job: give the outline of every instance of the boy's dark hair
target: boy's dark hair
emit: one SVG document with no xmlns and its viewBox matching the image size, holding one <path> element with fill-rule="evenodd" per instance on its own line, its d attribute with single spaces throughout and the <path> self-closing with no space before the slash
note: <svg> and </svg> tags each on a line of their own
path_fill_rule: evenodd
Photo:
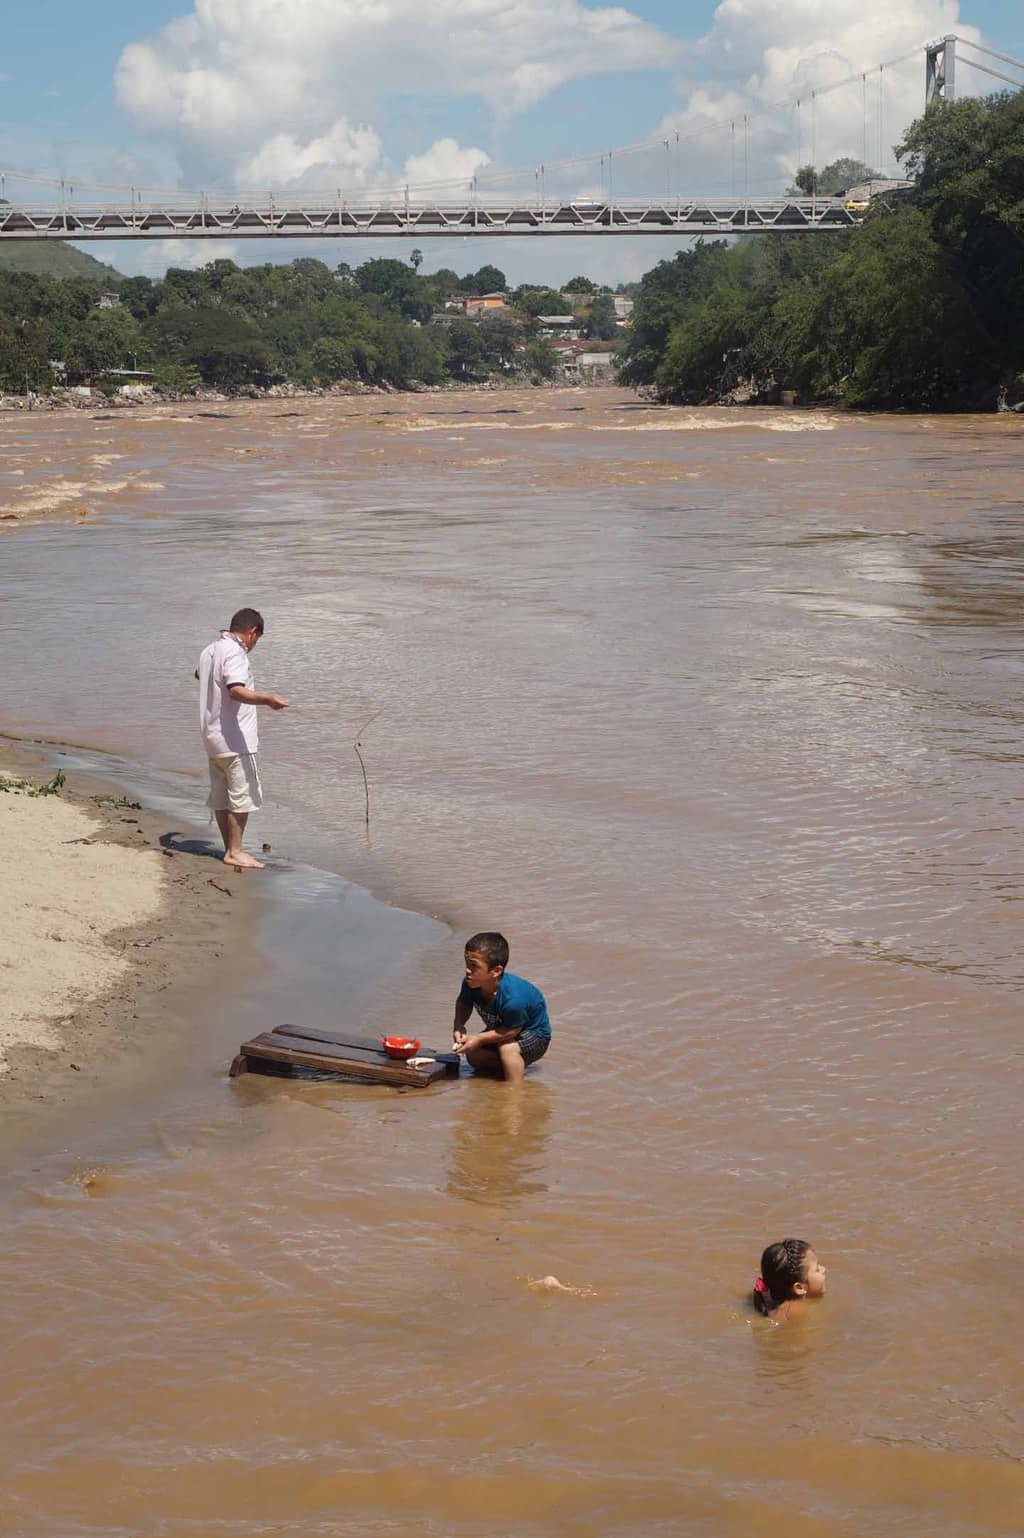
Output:
<svg viewBox="0 0 1024 1538">
<path fill-rule="evenodd" d="M 473 936 L 465 943 L 465 954 L 472 952 L 483 957 L 489 968 L 507 967 L 510 953 L 508 943 L 504 936 L 497 932 L 481 932 Z"/>
<path fill-rule="evenodd" d="M 239 633 L 255 629 L 261 637 L 264 630 L 264 621 L 262 615 L 252 607 L 245 607 L 234 613 L 229 626 L 230 632 Z"/>
<path fill-rule="evenodd" d="M 761 1275 L 764 1285 L 763 1290 L 755 1285 L 753 1296 L 754 1304 L 762 1313 L 767 1314 L 794 1296 L 793 1289 L 797 1283 L 804 1281 L 806 1258 L 811 1246 L 806 1240 L 788 1238 L 766 1247 L 761 1258 Z"/>
</svg>

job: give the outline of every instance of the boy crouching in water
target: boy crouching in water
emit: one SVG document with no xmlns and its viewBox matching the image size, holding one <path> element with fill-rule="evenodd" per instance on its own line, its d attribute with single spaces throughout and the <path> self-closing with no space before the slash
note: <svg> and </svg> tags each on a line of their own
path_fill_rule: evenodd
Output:
<svg viewBox="0 0 1024 1538">
<path fill-rule="evenodd" d="M 522 1083 L 526 1066 L 539 1060 L 549 1048 L 551 1032 L 544 995 L 531 983 L 505 971 L 509 957 L 508 941 L 498 932 L 483 932 L 472 936 L 465 946 L 465 975 L 455 1007 L 453 1031 L 455 1051 L 464 1054 L 475 1071 L 503 1077 L 508 1083 Z M 467 1034 L 466 1026 L 475 1008 L 486 1029 L 476 1034 Z"/>
</svg>

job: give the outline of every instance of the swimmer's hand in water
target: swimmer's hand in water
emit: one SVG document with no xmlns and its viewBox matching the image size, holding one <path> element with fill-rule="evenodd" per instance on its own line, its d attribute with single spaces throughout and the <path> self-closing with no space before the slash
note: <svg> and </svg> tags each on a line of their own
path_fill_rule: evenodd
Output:
<svg viewBox="0 0 1024 1538">
<path fill-rule="evenodd" d="M 595 1291 L 588 1286 L 576 1286 L 564 1284 L 556 1277 L 552 1275 L 548 1275 L 541 1278 L 527 1278 L 527 1285 L 531 1291 L 540 1292 L 558 1292 L 583 1297 L 596 1297 Z"/>
</svg>

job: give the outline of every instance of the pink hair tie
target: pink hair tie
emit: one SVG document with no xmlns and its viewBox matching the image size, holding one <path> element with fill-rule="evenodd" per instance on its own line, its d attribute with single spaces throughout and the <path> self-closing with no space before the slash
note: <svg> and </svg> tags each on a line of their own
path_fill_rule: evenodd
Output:
<svg viewBox="0 0 1024 1538">
<path fill-rule="evenodd" d="M 759 1276 L 755 1281 L 753 1289 L 755 1293 L 767 1295 L 770 1292 L 762 1277 Z"/>
</svg>

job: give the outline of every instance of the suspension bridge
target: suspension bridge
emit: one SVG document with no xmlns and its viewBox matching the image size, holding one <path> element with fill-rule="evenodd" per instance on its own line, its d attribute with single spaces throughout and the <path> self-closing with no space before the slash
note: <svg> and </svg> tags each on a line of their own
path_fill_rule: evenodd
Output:
<svg viewBox="0 0 1024 1538">
<path fill-rule="evenodd" d="M 62 207 L 0 207 L 0 240 L 147 240 L 160 239 L 385 237 L 567 235 L 723 235 L 771 230 L 793 232 L 855 225 L 861 217 L 837 198 L 686 200 L 669 202 L 634 198 L 528 204 L 474 197 L 471 202 L 408 199 L 391 205 L 380 201 L 326 206 L 298 196 L 294 201 L 269 196 L 266 202 L 215 200 L 204 194 L 198 206 Z"/>
<path fill-rule="evenodd" d="M 196 191 L 116 187 L 18 171 L 0 172 L 0 243 L 27 240 L 120 241 L 250 239 L 366 239 L 539 236 L 715 236 L 838 231 L 859 225 L 873 198 L 909 184 L 885 172 L 885 85 L 896 69 L 924 56 L 924 105 L 956 97 L 964 68 L 1024 90 L 1024 62 L 952 33 L 894 59 L 774 104 L 626 146 L 519 171 L 496 171 L 457 182 L 434 182 L 368 191 Z M 821 139 L 818 118 L 829 98 L 852 87 L 860 93 L 863 162 L 873 148 L 884 177 L 839 195 L 754 195 L 751 185 L 752 136 L 766 120 L 786 132 L 800 164 L 806 149 L 814 167 Z M 729 193 L 712 196 L 683 191 L 688 156 L 710 135 L 715 136 L 722 163 L 728 165 Z M 661 184 L 655 194 L 618 190 L 638 178 Z M 8 196 L 26 185 L 34 190 L 31 198 Z M 857 124 L 847 128 L 852 148 Z"/>
</svg>

